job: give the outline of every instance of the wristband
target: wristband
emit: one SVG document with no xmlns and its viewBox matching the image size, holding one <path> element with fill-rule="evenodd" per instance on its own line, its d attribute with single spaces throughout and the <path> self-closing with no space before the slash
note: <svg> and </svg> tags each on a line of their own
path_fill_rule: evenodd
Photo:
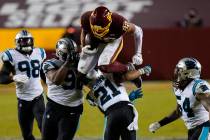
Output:
<svg viewBox="0 0 210 140">
<path fill-rule="evenodd" d="M 167 117 L 164 118 L 158 122 L 161 126 L 163 126 L 171 122 L 171 120 Z"/>
</svg>

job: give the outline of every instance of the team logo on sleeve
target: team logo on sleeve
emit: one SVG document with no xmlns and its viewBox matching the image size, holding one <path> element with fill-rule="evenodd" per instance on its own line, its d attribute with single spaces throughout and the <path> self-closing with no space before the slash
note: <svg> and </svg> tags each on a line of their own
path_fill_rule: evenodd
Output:
<svg viewBox="0 0 210 140">
<path fill-rule="evenodd" d="M 210 90 L 209 89 L 206 85 L 202 85 L 201 84 L 200 88 L 204 93 L 206 90 Z"/>
<path fill-rule="evenodd" d="M 123 25 L 122 29 L 123 27 L 123 31 L 127 32 L 129 28 L 129 23 L 126 21 L 124 21 Z"/>
</svg>

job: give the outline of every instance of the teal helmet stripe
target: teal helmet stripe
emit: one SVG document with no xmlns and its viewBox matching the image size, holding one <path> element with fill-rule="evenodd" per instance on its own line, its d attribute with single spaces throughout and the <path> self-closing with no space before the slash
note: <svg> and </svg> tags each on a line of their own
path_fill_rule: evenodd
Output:
<svg viewBox="0 0 210 140">
<path fill-rule="evenodd" d="M 22 30 L 23 35 L 26 36 L 28 35 L 28 32 L 26 30 Z"/>
</svg>

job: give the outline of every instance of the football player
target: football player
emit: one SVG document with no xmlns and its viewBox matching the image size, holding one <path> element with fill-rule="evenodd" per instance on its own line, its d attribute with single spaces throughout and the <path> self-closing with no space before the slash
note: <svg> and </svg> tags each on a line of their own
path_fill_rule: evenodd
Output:
<svg viewBox="0 0 210 140">
<path fill-rule="evenodd" d="M 121 140 L 136 140 L 136 131 L 138 128 L 138 113 L 134 106 L 129 100 L 133 100 L 142 96 L 141 91 L 138 90 L 134 92 L 130 98 L 129 98 L 125 88 L 122 82 L 125 81 L 129 81 L 134 79 L 144 74 L 149 75 L 151 72 L 151 68 L 150 66 L 146 66 L 142 68 L 137 70 L 133 70 L 128 72 L 123 75 L 121 75 L 121 83 L 117 82 L 116 83 L 116 78 L 114 78 L 115 74 L 98 74 L 99 76 L 94 80 L 93 81 L 91 90 L 88 94 L 87 98 L 92 105 L 97 105 L 101 111 L 105 114 L 106 120 L 105 129 L 104 140 L 119 140 L 121 136 Z M 136 96 L 136 95 L 139 97 L 132 97 L 133 95 Z"/>
<path fill-rule="evenodd" d="M 24 140 L 35 140 L 35 139 L 32 133 L 33 128 L 33 124 L 34 118 L 37 120 L 38 126 L 41 132 L 41 130 L 43 113 L 45 108 L 43 95 L 43 88 L 41 84 L 40 78 L 41 68 L 42 63 L 46 57 L 44 49 L 40 48 L 34 48 L 34 39 L 32 35 L 26 30 L 22 30 L 16 34 L 15 40 L 16 48 L 7 50 L 8 51 L 3 52 L 2 58 L 3 64 L 2 68 L 0 72 L 0 84 L 8 84 L 15 81 L 16 87 L 16 93 L 18 101 L 18 117 L 19 123 L 22 133 Z"/>
<path fill-rule="evenodd" d="M 124 45 L 123 40 L 123 34 L 130 34 L 134 36 L 135 46 L 135 53 L 132 59 L 132 63 L 138 65 L 142 64 L 143 61 L 142 56 L 142 42 L 143 32 L 141 28 L 134 24 L 129 22 L 122 16 L 114 12 L 112 12 L 107 8 L 103 6 L 99 6 L 93 11 L 89 11 L 85 13 L 81 16 L 81 25 L 82 29 L 81 34 L 81 44 L 83 47 L 83 49 L 78 67 L 78 71 L 84 74 L 86 74 L 98 64 L 100 70 L 104 72 L 110 72 L 108 73 L 117 72 L 125 72 L 130 70 L 128 66 L 121 63 L 116 60 Z"/>
<path fill-rule="evenodd" d="M 210 136 L 208 139 L 209 128 L 210 124 L 209 120 L 210 104 L 210 86 L 207 82 L 207 81 L 200 79 L 201 71 L 201 64 L 194 58 L 184 58 L 180 60 L 176 66 L 175 71 L 175 78 L 173 86 L 175 97 L 176 95 L 177 103 L 177 107 L 170 115 L 165 117 L 159 121 L 153 123 L 149 125 L 149 131 L 154 132 L 161 127 L 174 121 L 181 117 L 185 123 L 186 126 L 188 130 L 188 140 L 205 140 L 210 139 Z"/>
<path fill-rule="evenodd" d="M 44 72 L 46 76 L 46 81 L 48 88 L 48 92 L 47 96 L 48 102 L 46 106 L 46 110 L 44 115 L 43 126 L 42 136 L 42 140 L 72 140 L 76 132 L 80 117 L 83 111 L 83 101 L 82 86 L 77 78 L 77 66 L 79 59 L 79 48 L 73 40 L 68 38 L 61 38 L 56 45 L 56 57 L 48 60 L 44 62 L 43 67 Z"/>
</svg>

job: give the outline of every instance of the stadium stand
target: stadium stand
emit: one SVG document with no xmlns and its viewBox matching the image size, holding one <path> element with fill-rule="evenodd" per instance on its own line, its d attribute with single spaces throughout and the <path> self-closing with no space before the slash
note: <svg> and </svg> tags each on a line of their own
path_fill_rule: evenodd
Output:
<svg viewBox="0 0 210 140">
<path fill-rule="evenodd" d="M 92 10 L 97 6 L 103 4 L 110 8 L 112 10 L 120 13 L 136 24 L 142 26 L 144 31 L 143 51 L 144 63 L 151 63 L 155 68 L 151 78 L 159 80 L 164 79 L 170 80 L 173 71 L 173 67 L 177 60 L 185 56 L 192 56 L 200 60 L 204 67 L 203 76 L 210 79 L 208 72 L 210 69 L 209 64 L 206 58 L 210 49 L 210 42 L 208 38 L 210 35 L 210 19 L 209 15 L 210 11 L 210 0 L 204 0 L 200 1 L 194 0 L 126 0 L 105 1 L 101 0 L 75 1 L 54 0 L 53 2 L 49 0 L 10 0 L 8 1 L 4 1 L 0 3 L 0 34 L 1 38 L 0 47 L 1 45 L 0 52 L 1 51 L 14 46 L 13 38 L 15 32 L 22 27 L 30 28 L 30 30 L 36 39 L 35 42 L 37 46 L 44 47 L 48 52 L 50 54 L 54 48 L 55 43 L 63 34 L 66 31 L 66 27 L 70 24 L 75 27 L 79 27 L 79 19 L 82 13 L 88 10 Z M 200 16 L 203 20 L 203 28 L 199 29 L 185 30 L 187 29 L 180 29 L 176 27 L 176 23 L 182 19 L 184 15 L 190 8 L 196 8 L 199 12 Z M 80 30 L 77 30 L 77 38 Z M 132 46 L 129 42 L 128 48 Z M 126 58 L 131 54 L 126 54 Z"/>
<path fill-rule="evenodd" d="M 137 14 L 136 15 L 134 19 L 133 17 L 133 21 L 137 23 L 141 23 L 141 25 L 145 28 L 167 28 L 176 27 L 176 22 L 181 20 L 183 18 L 184 14 L 188 12 L 190 8 L 194 8 L 198 10 L 200 15 L 204 21 L 204 27 L 209 27 L 210 25 L 210 15 L 207 13 L 210 13 L 210 1 L 206 0 L 199 1 L 195 0 L 184 0 L 186 1 L 180 0 L 153 0 L 153 4 L 149 6 L 144 8 L 144 9 L 141 13 Z"/>
</svg>

